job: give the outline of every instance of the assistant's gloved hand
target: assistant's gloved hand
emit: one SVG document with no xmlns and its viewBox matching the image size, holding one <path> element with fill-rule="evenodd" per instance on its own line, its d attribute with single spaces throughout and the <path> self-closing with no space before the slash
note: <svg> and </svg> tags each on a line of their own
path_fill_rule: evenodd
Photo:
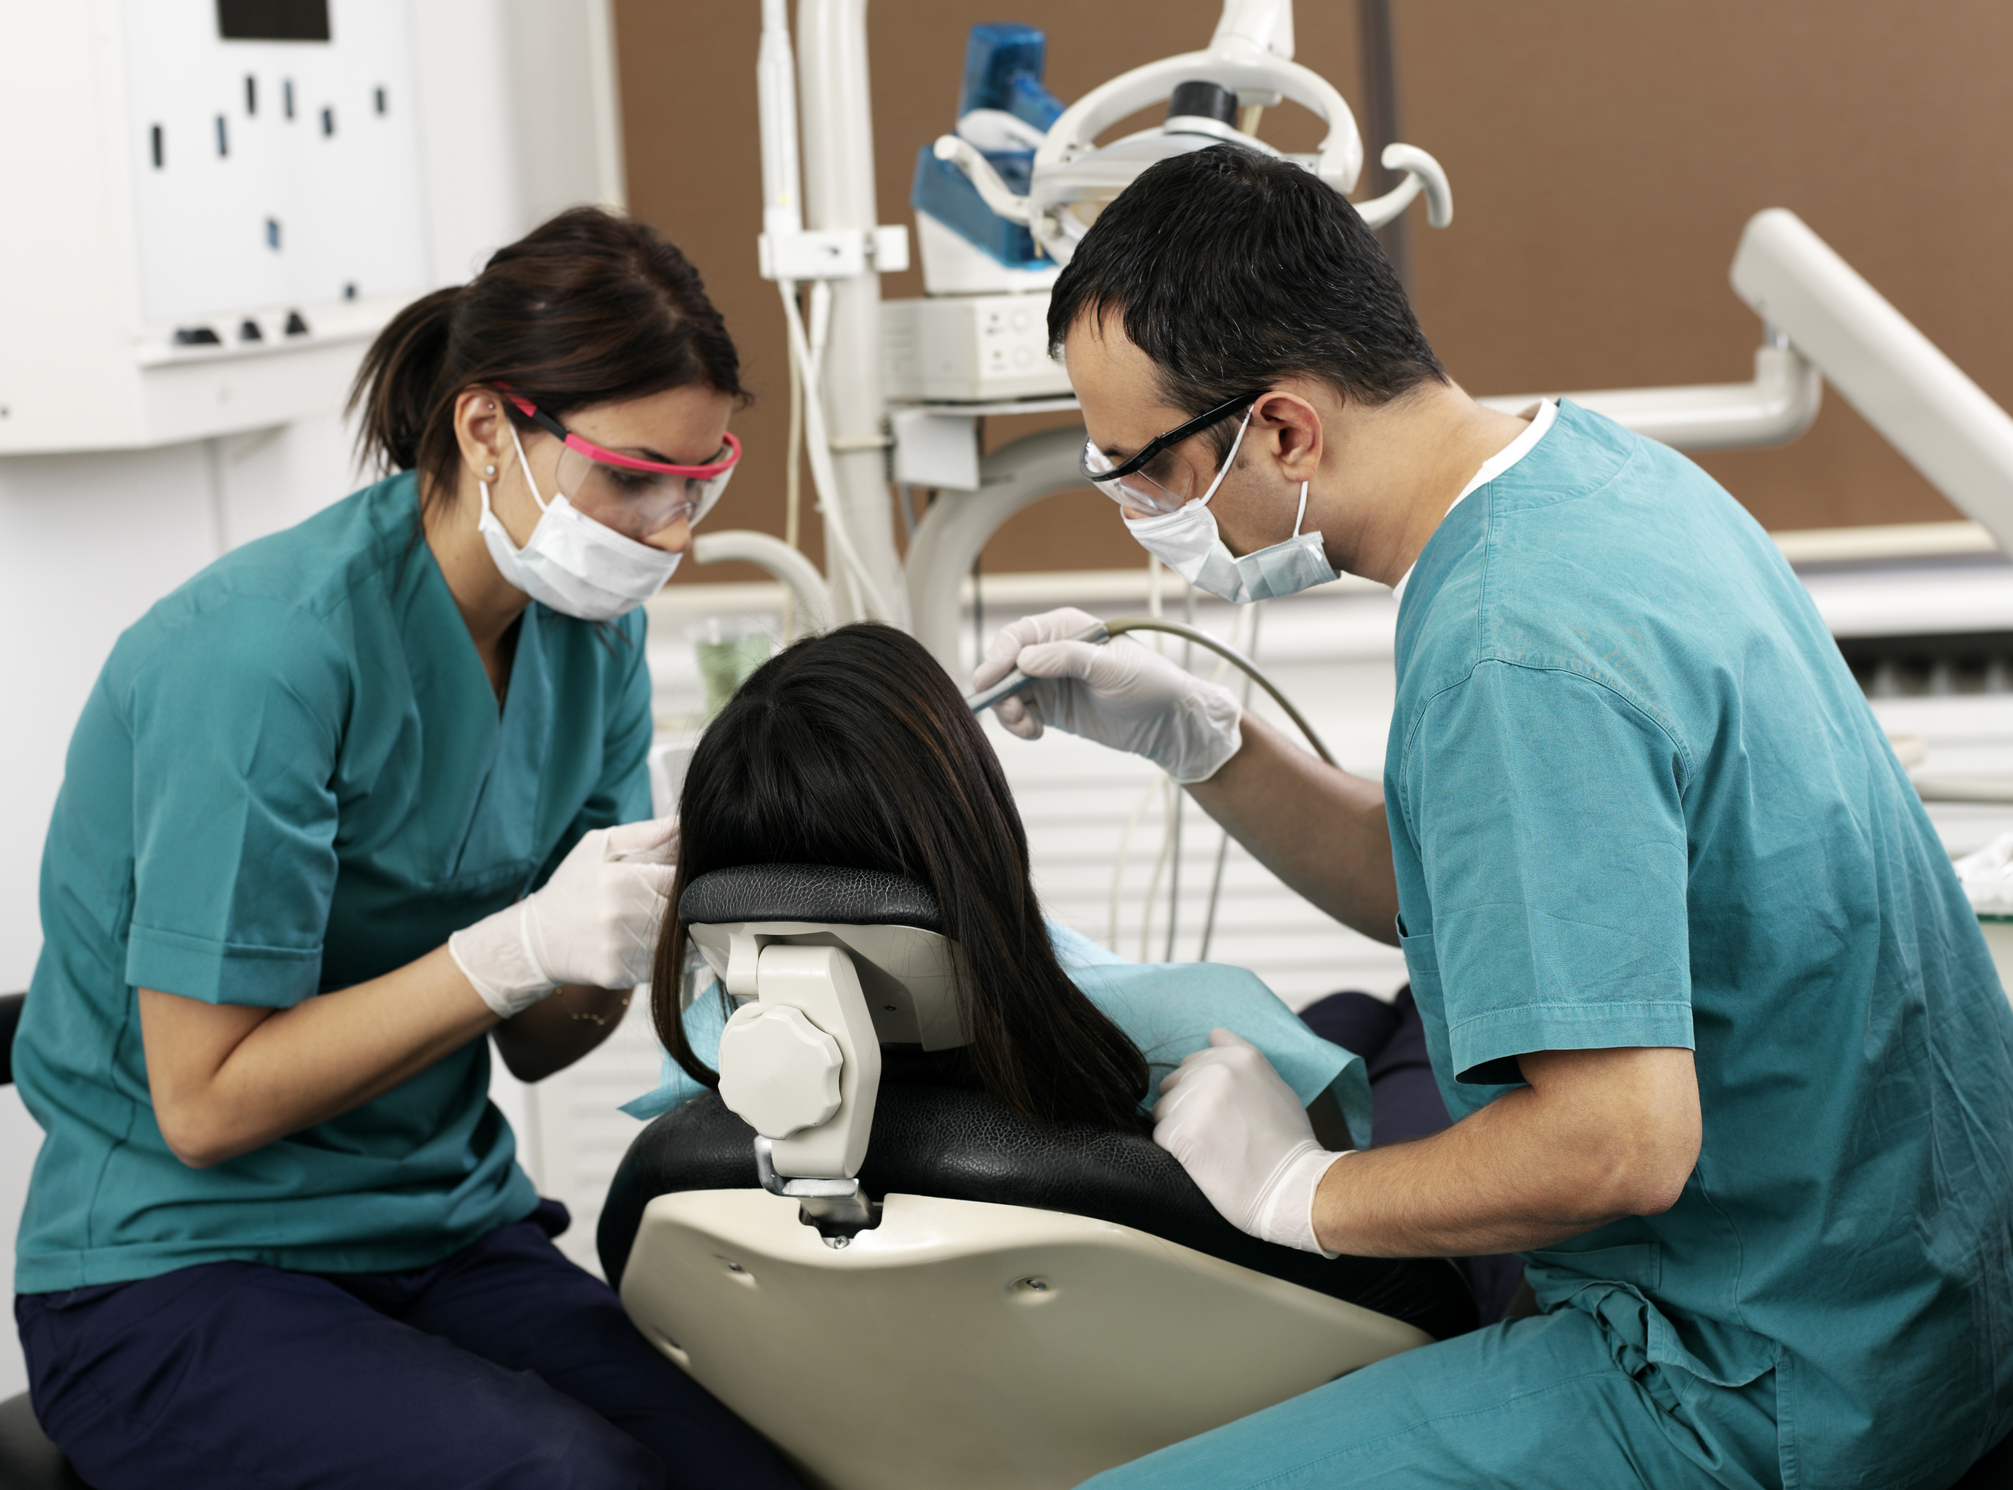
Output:
<svg viewBox="0 0 2013 1490">
<path fill-rule="evenodd" d="M 973 679 L 974 690 L 992 685 L 1016 667 L 1045 681 L 995 706 L 1002 724 L 1025 739 L 1039 738 L 1045 723 L 1105 745 L 1145 756 L 1183 785 L 1207 780 L 1241 747 L 1240 706 L 1230 691 L 1196 677 L 1125 634 L 1103 644 L 1066 640 L 1096 624 L 1096 618 L 1076 608 L 1064 608 L 1017 620 L 999 632 Z"/>
<path fill-rule="evenodd" d="M 613 989 L 632 987 L 649 980 L 660 925 L 666 912 L 678 846 L 678 826 L 671 817 L 588 832 L 537 892 L 449 937 L 449 954 L 489 1007 L 506 1020 L 568 983 Z"/>
<path fill-rule="evenodd" d="M 1153 1110 L 1155 1143 L 1172 1153 L 1218 1211 L 1242 1231 L 1273 1243 L 1326 1253 L 1315 1238 L 1311 1209 L 1318 1182 L 1340 1156 L 1317 1143 L 1303 1105 L 1258 1049 L 1227 1029 L 1211 1030 L 1209 1049 L 1191 1054 L 1161 1082 L 1162 1096 Z"/>
</svg>

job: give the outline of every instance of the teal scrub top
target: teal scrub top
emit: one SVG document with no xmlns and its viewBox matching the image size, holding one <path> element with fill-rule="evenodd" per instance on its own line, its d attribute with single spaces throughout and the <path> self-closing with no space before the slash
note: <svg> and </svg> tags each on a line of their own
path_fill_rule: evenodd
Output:
<svg viewBox="0 0 2013 1490">
<path fill-rule="evenodd" d="M 423 1266 L 530 1212 L 536 1201 L 504 1119 L 489 1102 L 488 1040 L 476 1039 L 397 1088 L 343 1115 L 206 1170 L 187 1168 L 165 1147 L 150 1100 L 135 989 L 143 986 L 211 1003 L 280 1008 L 393 971 L 539 885 L 585 830 L 648 816 L 651 709 L 641 612 L 600 628 L 532 605 L 525 611 L 502 711 L 421 529 L 411 473 L 368 487 L 292 529 L 235 550 L 160 602 L 118 641 L 77 723 L 45 849 L 40 890 L 44 941 L 13 1055 L 16 1083 L 44 1132 L 17 1245 L 16 1289 L 31 1293 L 135 1279 L 230 1258 L 314 1272 L 391 1271 Z"/>
<path fill-rule="evenodd" d="M 1147 1113 L 1158 1098 L 1157 1083 L 1189 1054 L 1206 1047 L 1211 1028 L 1226 1027 L 1258 1047 L 1304 1104 L 1331 1092 L 1358 1147 L 1370 1145 L 1371 1097 L 1363 1059 L 1318 1037 L 1250 970 L 1219 964 L 1134 964 L 1052 920 L 1049 936 L 1065 973 L 1139 1048 L 1151 1067 L 1152 1084 L 1140 1108 Z M 709 1067 L 715 1066 L 726 1014 L 710 983 L 685 1012 L 684 1023 L 691 1050 Z M 650 1119 L 705 1091 L 666 1055 L 658 1088 L 622 1107 L 631 1116 Z"/>
<path fill-rule="evenodd" d="M 1703 1146 L 1683 1195 L 1667 1214 L 1621 1221 L 1527 1257 L 1541 1303 L 1634 1322 L 1615 1336 L 1615 1360 L 1677 1367 L 1705 1400 L 1774 1371 L 1778 1448 L 1790 1484 L 1910 1483 L 1940 1455 L 1967 1464 L 2013 1390 L 2013 1015 L 1945 851 L 1814 605 L 1774 545 L 1730 495 L 1683 457 L 1567 403 L 1553 428 L 1523 459 L 1455 507 L 1423 550 L 1402 600 L 1385 783 L 1406 957 L 1439 1085 L 1458 1119 L 1520 1082 L 1515 1056 L 1539 1050 L 1657 1046 L 1695 1050 Z"/>
</svg>

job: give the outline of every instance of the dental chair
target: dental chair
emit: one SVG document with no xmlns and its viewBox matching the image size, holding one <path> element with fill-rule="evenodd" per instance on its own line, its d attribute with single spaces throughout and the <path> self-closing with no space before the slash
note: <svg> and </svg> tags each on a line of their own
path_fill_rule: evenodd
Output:
<svg viewBox="0 0 2013 1490">
<path fill-rule="evenodd" d="M 1457 1268 L 1444 1260 L 1329 1259 L 1251 1239 L 1223 1220 L 1173 1159 L 1140 1134 L 1084 1127 L 1038 1130 L 970 1086 L 900 1078 L 966 1043 L 937 905 L 922 887 L 886 874 L 829 868 L 762 866 L 703 875 L 688 888 L 678 910 L 713 971 L 740 1002 L 721 1037 L 721 1088 L 661 1116 L 634 1141 L 612 1185 L 597 1235 L 603 1267 L 644 1336 L 774 1443 L 810 1483 L 836 1490 L 1015 1490 L 1062 1485 L 1294 1396 L 1391 1354 L 1474 1327 L 1475 1305 Z"/>
<path fill-rule="evenodd" d="M 1084 1129 L 1033 1131 L 976 1091 L 891 1082 L 875 1094 L 868 1155 L 857 1174 L 873 1226 L 819 1220 L 806 1199 L 770 1191 L 793 1183 L 754 1157 L 755 1131 L 709 1094 L 657 1119 L 633 1144 L 612 1187 L 599 1235 L 603 1264 L 646 1337 L 769 1435 L 816 1485 L 1054 1486 L 1281 1399 L 1403 1345 L 1458 1332 L 1473 1313 L 1463 1285 L 1432 1264 L 1322 1259 L 1257 1242 L 1223 1223 L 1168 1156 L 1136 1136 Z M 896 900 L 855 874 L 790 871 L 770 891 L 728 881 L 692 908 L 819 920 L 810 930 L 782 933 L 829 946 L 869 940 L 853 927 L 915 922 L 935 934 L 934 908 L 907 886 Z M 90 1490 L 40 1429 L 26 1393 L 0 1402 L 0 1490 Z M 2013 1437 L 1984 1455 L 1955 1490 L 2013 1488 Z M 0 994 L 0 1086 L 11 1082 L 11 1051 L 25 996 Z"/>
</svg>

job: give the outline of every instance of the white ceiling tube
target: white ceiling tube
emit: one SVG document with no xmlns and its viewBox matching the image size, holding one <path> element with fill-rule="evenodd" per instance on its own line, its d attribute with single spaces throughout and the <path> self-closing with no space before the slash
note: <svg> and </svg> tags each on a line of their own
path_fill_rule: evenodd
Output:
<svg viewBox="0 0 2013 1490">
<path fill-rule="evenodd" d="M 1783 208 L 1758 213 L 1747 226 L 1731 272 L 1736 292 L 1819 368 L 1840 394 L 1951 502 L 1990 531 L 2003 549 L 2013 553 L 2013 419 L 1800 219 Z"/>
<path fill-rule="evenodd" d="M 826 579 L 804 553 L 770 534 L 749 530 L 723 530 L 696 534 L 693 543 L 693 561 L 702 565 L 730 561 L 749 562 L 763 569 L 788 589 L 796 607 L 797 630 L 806 633 L 824 631 L 832 625 L 832 605 Z"/>
<path fill-rule="evenodd" d="M 1682 450 L 1695 451 L 1760 448 L 1793 442 L 1809 427 L 1820 407 L 1822 378 L 1798 350 L 1774 336 L 1755 352 L 1755 377 L 1751 382 L 1589 391 L 1558 395 L 1610 418 L 1637 433 Z M 1483 406 L 1509 413 L 1521 413 L 1545 395 L 1525 394 L 1479 398 Z"/>
</svg>

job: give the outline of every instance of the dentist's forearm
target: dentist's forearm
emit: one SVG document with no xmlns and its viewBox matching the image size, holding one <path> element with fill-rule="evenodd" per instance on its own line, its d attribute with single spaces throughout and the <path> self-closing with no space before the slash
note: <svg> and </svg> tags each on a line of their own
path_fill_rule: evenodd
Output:
<svg viewBox="0 0 2013 1490">
<path fill-rule="evenodd" d="M 1396 944 L 1397 895 L 1382 785 L 1328 766 L 1247 710 L 1241 721 L 1242 746 L 1211 778 L 1188 787 L 1195 801 L 1289 887 L 1337 920 L 1379 941 Z"/>
<path fill-rule="evenodd" d="M 311 998 L 285 1010 L 207 1002 L 141 987 L 137 996 L 150 1091 L 159 1128 L 171 1151 L 193 1168 L 208 1168 L 357 1107 L 414 1076 L 497 1024 L 496 1019 L 442 946 L 401 968 L 349 988 Z"/>
<path fill-rule="evenodd" d="M 1529 1053 L 1518 1059 L 1529 1085 L 1515 1089 L 1433 1136 L 1352 1154 L 1328 1167 L 1313 1193 L 1314 1236 L 1330 1251 L 1362 1256 L 1466 1256 L 1525 1251 L 1554 1244 L 1627 1216 L 1660 1214 L 1678 1200 L 1698 1158 L 1702 1123 L 1693 1057 L 1687 1049 L 1646 1047 Z"/>
</svg>

